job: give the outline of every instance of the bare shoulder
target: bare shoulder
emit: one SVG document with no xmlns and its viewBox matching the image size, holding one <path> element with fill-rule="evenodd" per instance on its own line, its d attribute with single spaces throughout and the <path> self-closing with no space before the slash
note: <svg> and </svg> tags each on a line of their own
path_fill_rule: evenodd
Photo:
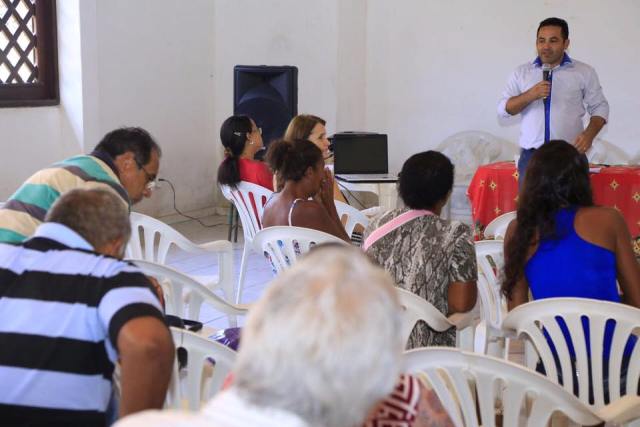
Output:
<svg viewBox="0 0 640 427">
<path fill-rule="evenodd" d="M 626 223 L 621 213 L 614 208 L 593 206 L 579 209 L 576 215 L 575 222 L 575 230 L 580 237 L 596 245 L 601 246 L 609 250 L 615 250 L 617 238 L 628 233 Z"/>
<path fill-rule="evenodd" d="M 296 210 L 298 210 L 306 212 L 310 212 L 319 210 L 323 210 L 324 212 L 324 208 L 316 201 L 312 199 L 307 200 L 303 200 L 301 199 L 296 202 Z"/>
<path fill-rule="evenodd" d="M 515 232 L 517 228 L 517 218 L 515 218 L 508 224 L 504 239 L 505 241 L 506 242 L 510 240 Z"/>
<path fill-rule="evenodd" d="M 581 222 L 583 221 L 589 224 L 597 224 L 601 227 L 607 225 L 616 226 L 624 223 L 624 219 L 621 213 L 617 209 L 610 207 L 592 206 L 590 207 L 584 207 L 579 209 L 576 215 L 576 219 Z"/>
</svg>

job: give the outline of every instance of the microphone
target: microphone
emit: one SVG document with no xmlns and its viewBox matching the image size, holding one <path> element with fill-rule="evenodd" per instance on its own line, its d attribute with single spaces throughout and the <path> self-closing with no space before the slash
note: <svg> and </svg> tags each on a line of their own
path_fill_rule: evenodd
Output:
<svg viewBox="0 0 640 427">
<path fill-rule="evenodd" d="M 543 81 L 550 81 L 551 79 L 551 65 L 546 63 L 542 65 Z M 548 98 L 546 97 L 542 98 L 544 99 Z"/>
<path fill-rule="evenodd" d="M 543 80 L 545 81 L 549 81 L 551 76 L 551 68 L 550 64 L 546 64 L 546 63 L 542 65 L 543 76 Z"/>
</svg>

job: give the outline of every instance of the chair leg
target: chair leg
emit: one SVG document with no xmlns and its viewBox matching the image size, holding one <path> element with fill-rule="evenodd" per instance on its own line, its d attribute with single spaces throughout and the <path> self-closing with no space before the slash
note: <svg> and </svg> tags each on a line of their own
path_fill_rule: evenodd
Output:
<svg viewBox="0 0 640 427">
<path fill-rule="evenodd" d="M 233 243 L 237 242 L 238 236 L 238 230 L 240 226 L 239 212 L 234 207 L 235 217 L 235 221 L 234 238 Z"/>
<path fill-rule="evenodd" d="M 245 277 L 247 265 L 247 258 L 250 251 L 250 242 L 245 241 L 243 251 L 240 268 L 239 280 L 238 281 L 235 300 L 236 304 L 240 304 L 241 300 Z"/>
<path fill-rule="evenodd" d="M 233 225 L 235 208 L 233 204 L 231 204 L 229 208 L 228 215 L 228 235 L 227 240 L 231 242 L 231 238 L 233 229 Z"/>
</svg>

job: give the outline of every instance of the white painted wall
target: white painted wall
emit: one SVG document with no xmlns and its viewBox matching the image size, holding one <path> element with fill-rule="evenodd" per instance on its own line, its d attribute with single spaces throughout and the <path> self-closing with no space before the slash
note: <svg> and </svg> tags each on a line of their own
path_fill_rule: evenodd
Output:
<svg viewBox="0 0 640 427">
<path fill-rule="evenodd" d="M 222 121 L 232 113 L 233 65 L 296 65 L 299 69 L 299 112 L 314 113 L 327 119 L 329 131 L 366 130 L 389 133 L 391 168 L 398 168 L 411 153 L 435 147 L 450 134 L 469 129 L 484 130 L 516 142 L 519 123 L 498 123 L 495 106 L 510 71 L 520 63 L 533 59 L 535 30 L 540 20 L 553 14 L 569 20 L 572 44 L 570 54 L 596 67 L 611 107 L 611 119 L 602 136 L 633 156 L 640 133 L 638 122 L 640 59 L 636 45 L 640 37 L 640 2 L 633 0 L 574 0 L 514 2 L 510 0 L 467 1 L 409 0 L 188 0 L 176 14 L 177 2 L 166 0 L 59 0 L 62 105 L 58 107 L 0 110 L 0 135 L 12 154 L 0 157 L 0 199 L 6 198 L 32 172 L 55 161 L 92 148 L 104 133 L 120 125 L 140 125 L 152 132 L 164 150 L 160 174 L 176 183 L 178 206 L 186 211 L 220 204 L 214 187 L 217 166 L 223 156 L 217 134 Z M 138 209 L 157 215 L 171 212 L 171 193 L 166 186 Z"/>
<path fill-rule="evenodd" d="M 534 1 L 520 2 L 497 0 L 479 2 L 456 0 L 446 1 L 405 0 L 396 2 L 369 0 L 367 25 L 366 122 L 370 130 L 387 131 L 390 139 L 390 159 L 393 168 L 398 168 L 411 153 L 435 147 L 448 136 L 462 130 L 484 130 L 516 143 L 519 131 L 518 120 L 499 124 L 496 113 L 497 101 L 511 71 L 518 65 L 535 58 L 535 32 L 540 21 L 550 15 L 566 18 L 570 25 L 571 55 L 596 67 L 611 108 L 610 123 L 601 134 L 603 138 L 621 147 L 629 154 L 637 153 L 640 130 L 636 116 L 640 110 L 640 60 L 636 43 L 640 38 L 640 2 L 632 0 L 616 0 L 605 2 L 592 0 Z"/>
<path fill-rule="evenodd" d="M 98 107 L 99 112 L 98 127 L 100 136 L 119 126 L 140 126 L 148 130 L 156 139 L 163 151 L 160 175 L 172 181 L 176 187 L 178 208 L 187 211 L 211 205 L 213 197 L 215 142 L 213 136 L 213 100 L 216 95 L 213 88 L 213 2 L 208 0 L 191 0 L 180 4 L 167 0 L 110 0 L 96 2 L 97 39 Z M 166 184 L 150 198 L 135 208 L 154 215 L 170 214 L 172 207 L 172 193 Z"/>
<path fill-rule="evenodd" d="M 64 0 L 58 3 L 57 11 L 59 51 L 60 105 L 56 106 L 32 108 L 0 108 L 0 140 L 4 151 L 0 158 L 0 200 L 4 201 L 35 171 L 63 158 L 83 152 L 80 135 L 82 127 L 81 97 L 82 89 L 80 73 L 79 41 L 78 36 L 79 15 L 78 0 Z"/>
</svg>

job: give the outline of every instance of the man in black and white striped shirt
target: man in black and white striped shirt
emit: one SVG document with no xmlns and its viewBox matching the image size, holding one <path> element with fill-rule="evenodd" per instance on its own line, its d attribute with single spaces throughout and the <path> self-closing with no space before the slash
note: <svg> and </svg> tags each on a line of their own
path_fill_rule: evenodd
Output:
<svg viewBox="0 0 640 427">
<path fill-rule="evenodd" d="M 32 238 L 19 245 L 0 244 L 0 425 L 103 426 L 106 422 L 105 412 L 111 395 L 114 364 L 119 360 L 121 367 L 121 390 L 120 415 L 162 406 L 170 377 L 174 351 L 170 334 L 165 324 L 160 303 L 151 283 L 133 264 L 121 260 L 131 232 L 127 210 L 118 197 L 106 190 L 73 190 L 60 197 Z"/>
</svg>

